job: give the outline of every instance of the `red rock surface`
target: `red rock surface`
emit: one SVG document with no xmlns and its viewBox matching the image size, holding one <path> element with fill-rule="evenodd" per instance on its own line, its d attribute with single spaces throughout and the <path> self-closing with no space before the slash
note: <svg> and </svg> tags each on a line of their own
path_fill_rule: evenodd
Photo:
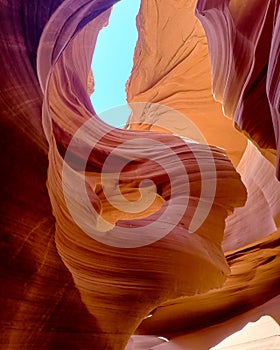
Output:
<svg viewBox="0 0 280 350">
<path fill-rule="evenodd" d="M 195 349 L 208 349 L 251 320 L 268 313 L 279 322 L 279 225 L 280 187 L 273 164 L 278 145 L 279 91 L 279 39 L 276 34 L 279 23 L 278 2 L 260 2 L 254 6 L 237 2 L 197 1 L 197 14 L 205 29 L 194 15 L 195 1 L 172 1 L 160 2 L 143 0 L 137 20 L 139 35 L 134 58 L 134 67 L 127 85 L 127 95 L 132 113 L 124 130 L 115 129 L 103 123 L 95 114 L 89 98 L 94 89 L 93 77 L 90 72 L 91 59 L 99 30 L 107 23 L 113 1 L 27 1 L 11 1 L 1 5 L 0 15 L 1 75 L 0 95 L 1 113 L 1 290 L 0 343 L 2 349 L 123 349 L 134 332 L 147 335 L 142 344 L 158 343 L 150 335 L 165 336 L 172 340 L 163 347 L 169 350 L 176 346 L 178 333 L 184 334 L 183 345 Z M 208 38 L 215 97 L 223 101 L 225 112 L 234 118 L 236 125 L 259 146 L 270 162 L 250 143 L 246 146 L 246 138 L 233 128 L 231 120 L 222 115 L 220 105 L 212 98 L 212 87 L 206 34 Z M 155 190 L 148 182 L 139 191 L 139 184 L 148 177 L 156 184 L 156 193 L 149 205 L 145 201 Z M 114 175 L 122 164 L 120 188 L 124 198 L 117 192 Z M 239 55 L 246 55 L 246 65 L 239 64 Z M 110 153 L 112 155 L 105 171 L 102 167 Z M 127 345 L 136 350 L 136 338 Z M 124 204 L 117 210 L 111 203 Z M 166 228 L 169 234 L 160 236 Z M 215 32 L 215 26 L 224 29 Z M 190 187 L 186 196 L 186 183 Z M 154 316 L 145 319 L 150 312 Z"/>
<path fill-rule="evenodd" d="M 226 115 L 233 117 L 236 127 L 241 130 L 257 144 L 260 149 L 269 150 L 274 154 L 273 150 L 277 149 L 277 173 L 279 177 L 279 50 L 279 1 L 258 1 L 254 2 L 248 1 L 209 1 L 199 0 L 197 4 L 196 13 L 204 27 L 208 39 L 212 73 L 213 77 L 213 92 L 217 100 L 221 101 Z"/>
</svg>

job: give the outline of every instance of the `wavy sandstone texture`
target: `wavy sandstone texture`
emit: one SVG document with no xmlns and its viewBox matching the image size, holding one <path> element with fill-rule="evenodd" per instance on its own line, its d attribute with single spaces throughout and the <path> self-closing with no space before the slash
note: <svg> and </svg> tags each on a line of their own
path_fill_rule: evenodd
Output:
<svg viewBox="0 0 280 350">
<path fill-rule="evenodd" d="M 213 93 L 216 99 L 222 102 L 225 114 L 234 118 L 235 126 L 242 131 L 262 150 L 269 150 L 268 156 L 275 162 L 275 148 L 277 152 L 276 170 L 279 178 L 279 155 L 280 151 L 279 136 L 279 88 L 280 84 L 279 77 L 279 28 L 280 17 L 279 8 L 279 1 L 242 1 L 238 0 L 230 1 L 211 1 L 198 0 L 196 10 L 197 16 L 203 25 L 208 39 L 213 81 Z"/>
<path fill-rule="evenodd" d="M 60 1 L 0 1 L 1 68 L 0 88 L 1 120 L 1 289 L 0 344 L 3 349 L 125 349 L 209 349 L 250 321 L 255 321 L 266 313 L 280 323 L 279 292 L 279 262 L 280 186 L 276 177 L 279 154 L 279 36 L 279 3 L 275 1 L 244 2 L 234 1 L 165 1 L 143 0 L 137 19 L 139 38 L 135 50 L 134 67 L 127 85 L 127 99 L 132 111 L 125 129 L 115 129 L 105 124 L 96 116 L 88 95 L 94 92 L 94 72 L 89 68 L 98 33 L 108 22 L 113 1 L 64 0 Z M 216 99 L 223 102 L 224 111 L 252 142 L 235 130 L 230 119 L 223 115 L 220 104 L 213 100 L 212 88 Z M 157 336 L 168 337 L 169 343 Z"/>
</svg>

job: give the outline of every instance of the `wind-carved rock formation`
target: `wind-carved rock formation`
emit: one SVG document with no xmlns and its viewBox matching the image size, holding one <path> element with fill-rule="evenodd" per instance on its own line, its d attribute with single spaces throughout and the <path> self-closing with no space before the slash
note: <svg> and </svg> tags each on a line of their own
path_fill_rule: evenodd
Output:
<svg viewBox="0 0 280 350">
<path fill-rule="evenodd" d="M 222 102 L 225 114 L 233 118 L 236 127 L 241 130 L 275 163 L 275 148 L 277 152 L 277 173 L 279 177 L 279 34 L 279 1 L 258 1 L 254 2 L 246 1 L 222 1 L 218 3 L 214 1 L 201 1 L 197 3 L 196 13 L 204 27 L 208 39 L 213 81 L 213 92 L 216 99 Z"/>
<path fill-rule="evenodd" d="M 3 21 L 1 48 L 4 73 L 1 79 L 2 147 L 3 207 L 1 211 L 1 276 L 2 282 L 1 345 L 7 349 L 22 347 L 96 349 L 134 349 L 140 338 L 129 338 L 134 333 L 167 336 L 172 340 L 167 344 L 151 346 L 155 349 L 171 349 L 174 343 L 198 349 L 207 349 L 240 328 L 244 323 L 266 313 L 279 318 L 278 293 L 280 185 L 275 175 L 273 144 L 262 142 L 248 128 L 244 130 L 270 160 L 265 159 L 251 142 L 246 146 L 246 138 L 233 128 L 231 120 L 222 115 L 220 103 L 214 102 L 206 36 L 200 22 L 194 15 L 196 1 L 142 1 L 137 20 L 139 36 L 135 51 L 133 71 L 127 85 L 127 99 L 132 112 L 124 130 L 112 128 L 97 117 L 88 97 L 94 90 L 94 75 L 90 71 L 91 59 L 98 33 L 108 21 L 111 7 L 115 1 L 67 1 L 61 2 L 46 1 L 43 5 L 28 0 L 23 6 L 15 1 L 3 4 L 0 14 Z M 224 51 L 232 43 L 224 31 L 224 47 L 218 48 L 221 72 L 217 70 L 217 45 L 212 26 L 224 24 L 218 20 L 224 12 L 237 27 L 245 18 L 235 19 L 238 2 L 230 2 L 230 6 L 198 1 L 196 10 L 208 37 L 215 97 L 224 101 L 224 112 L 233 117 L 240 129 L 251 120 L 251 113 L 263 112 L 276 126 L 279 109 L 278 39 L 274 33 L 264 45 L 269 46 L 269 69 L 263 78 L 267 83 L 267 94 L 271 113 L 268 117 L 266 106 L 250 104 L 239 115 L 237 104 L 245 104 L 239 84 L 236 95 L 223 93 L 249 77 L 248 73 L 258 52 L 245 44 L 248 38 L 255 44 L 254 35 L 267 25 L 275 33 L 278 23 L 276 2 L 264 2 L 257 14 L 255 32 L 236 36 L 251 59 L 241 72 L 243 78 L 238 80 L 228 58 L 235 55 L 235 49 Z M 256 120 L 255 129 L 268 140 L 278 140 L 277 128 L 271 129 L 262 118 Z M 224 321 L 223 327 L 208 331 L 203 339 L 197 331 Z M 153 344 L 153 338 L 146 337 L 142 344 Z M 187 334 L 183 340 L 175 338 L 178 332 Z M 246 6 L 239 11 L 255 16 Z M 266 37 L 264 30 L 259 37 L 259 46 Z"/>
</svg>

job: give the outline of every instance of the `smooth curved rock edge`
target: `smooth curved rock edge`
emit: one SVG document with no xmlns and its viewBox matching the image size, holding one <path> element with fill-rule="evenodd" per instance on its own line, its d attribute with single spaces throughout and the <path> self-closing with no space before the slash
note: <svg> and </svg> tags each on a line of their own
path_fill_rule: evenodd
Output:
<svg viewBox="0 0 280 350">
<path fill-rule="evenodd" d="M 192 295 L 221 285 L 225 278 L 225 262 L 220 248 L 225 218 L 234 207 L 244 204 L 245 194 L 238 175 L 222 150 L 211 147 L 217 169 L 217 195 L 209 216 L 192 242 L 192 249 L 184 245 L 183 229 L 178 226 L 170 236 L 153 245 L 129 252 L 102 245 L 89 238 L 73 223 L 64 202 L 61 186 L 61 174 L 62 158 L 71 136 L 80 125 L 94 114 L 88 98 L 88 76 L 93 42 L 110 13 L 106 12 L 93 20 L 94 15 L 106 10 L 110 4 L 101 1 L 87 2 L 64 1 L 49 22 L 49 17 L 59 4 L 51 1 L 41 6 L 36 2 L 28 1 L 23 4 L 12 1 L 3 5 L 0 11 L 3 41 L 1 41 L 2 63 L 5 73 L 1 79 L 2 148 L 4 152 L 1 158 L 3 185 L 3 206 L 1 212 L 2 241 L 1 246 L 1 279 L 6 282 L 1 294 L 3 307 L 1 314 L 1 345 L 8 348 L 36 346 L 42 348 L 85 348 L 112 349 L 123 348 L 129 336 L 148 312 L 167 300 L 182 295 Z M 197 321 L 188 326 L 184 307 L 174 314 L 173 302 L 159 308 L 159 323 L 155 315 L 140 326 L 139 331 L 149 333 L 158 325 L 156 333 L 188 331 L 215 323 L 219 307 L 224 320 L 248 308 L 253 308 L 278 294 L 278 232 L 254 244 L 255 235 L 251 232 L 252 248 L 237 247 L 236 251 L 226 254 L 233 273 L 221 289 L 179 300 L 187 303 L 198 317 Z M 266 236 L 273 225 L 279 226 L 279 198 L 275 197 L 276 183 L 262 183 L 260 172 L 251 193 L 261 193 L 270 214 L 260 230 Z M 133 122 L 135 132 L 117 131 L 106 135 L 95 154 L 108 153 L 115 145 L 115 140 L 126 140 L 137 135 L 142 126 L 137 119 Z M 152 137 L 160 140 L 177 149 L 185 166 L 193 159 L 192 152 L 184 153 L 187 146 L 177 137 L 154 133 Z M 43 96 L 44 100 L 43 119 L 44 132 L 49 142 L 48 188 L 52 204 L 52 210 L 45 187 L 48 148 L 43 135 L 40 116 Z M 251 174 L 245 171 L 252 160 L 248 151 L 243 161 L 244 171 L 242 176 L 249 190 Z M 102 157 L 91 157 L 89 167 L 94 176 L 100 172 Z M 37 63 L 40 82 L 44 92 L 42 97 L 35 72 L 36 50 L 43 27 Z M 206 104 L 212 111 L 216 108 L 210 98 L 211 87 L 207 85 Z M 239 218 L 228 232 L 229 238 L 241 223 Z M 96 118 L 97 129 L 106 131 L 107 126 Z M 199 185 L 193 186 L 194 204 L 199 195 Z M 192 179 L 199 178 L 199 167 L 194 165 Z M 194 91 L 199 92 L 199 80 L 193 79 Z M 56 216 L 56 234 L 54 243 L 54 222 L 51 212 Z M 193 13 L 194 5 L 191 1 L 186 13 Z M 168 330 L 173 314 L 178 318 Z M 183 103 L 170 99 L 174 107 Z M 83 156 L 82 149 L 77 148 L 77 156 Z M 234 249 L 236 245 L 230 237 L 229 242 Z M 247 303 L 253 294 L 255 302 Z M 166 310 L 166 315 L 160 315 L 160 310 Z M 142 164 L 137 164 L 140 173 Z M 190 108 L 191 117 L 196 119 Z M 194 25 L 200 31 L 198 22 Z M 92 19 L 92 24 L 84 27 Z M 256 212 L 263 210 L 257 206 Z M 207 304 L 201 303 L 204 297 Z M 56 249 L 62 258 L 62 264 Z"/>
<path fill-rule="evenodd" d="M 221 101 L 226 115 L 233 118 L 236 127 L 250 137 L 260 149 L 267 149 L 272 151 L 277 149 L 277 160 L 275 159 L 277 174 L 279 179 L 279 159 L 280 149 L 279 136 L 280 90 L 279 65 L 280 40 L 279 35 L 280 17 L 279 0 L 253 2 L 236 0 L 231 1 L 197 0 L 196 14 L 203 26 L 207 35 L 213 80 L 213 93 L 216 99 Z"/>
</svg>

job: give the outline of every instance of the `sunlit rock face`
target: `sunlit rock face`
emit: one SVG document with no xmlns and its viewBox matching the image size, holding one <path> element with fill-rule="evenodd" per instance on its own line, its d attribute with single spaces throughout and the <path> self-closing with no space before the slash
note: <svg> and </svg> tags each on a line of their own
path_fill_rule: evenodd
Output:
<svg viewBox="0 0 280 350">
<path fill-rule="evenodd" d="M 126 87 L 128 102 L 132 111 L 124 131 L 105 125 L 96 115 L 88 97 L 94 90 L 94 74 L 90 70 L 91 59 L 98 33 L 108 22 L 113 1 L 70 1 L 46 1 L 42 4 L 32 1 L 4 3 L 1 8 L 1 60 L 3 71 L 1 78 L 1 182 L 2 186 L 1 227 L 1 346 L 6 349 L 28 348 L 125 349 L 176 349 L 180 344 L 186 348 L 209 349 L 251 321 L 269 313 L 278 323 L 280 318 L 279 299 L 279 201 L 280 187 L 273 162 L 278 139 L 276 126 L 279 110 L 279 71 L 278 66 L 279 40 L 275 32 L 279 23 L 276 2 L 259 2 L 257 11 L 249 4 L 243 7 L 235 1 L 225 4 L 215 2 L 175 1 L 160 2 L 143 0 L 137 20 L 139 35 L 134 58 L 134 67 Z M 212 90 L 224 104 L 225 113 L 235 118 L 235 122 L 261 148 L 268 148 L 267 159 L 240 133 L 233 128 L 232 121 L 223 115 L 220 104 L 214 101 Z M 230 59 L 244 53 L 240 48 L 244 48 L 247 66 L 229 65 Z M 242 126 L 254 122 L 256 134 Z M 232 28 L 236 28 L 236 46 L 232 45 Z M 250 84 L 257 89 L 249 89 L 243 97 L 241 90 Z M 254 26 L 247 27 L 244 15 L 248 15 Z M 266 102 L 253 104 L 259 93 Z M 221 18 L 230 22 L 232 26 L 224 27 Z M 175 337 L 178 332 L 184 335 L 183 339 Z M 214 32 L 215 25 L 224 29 Z M 194 16 L 196 5 L 198 19 Z"/>
<path fill-rule="evenodd" d="M 209 144 L 224 148 L 235 166 L 237 165 L 246 146 L 246 139 L 232 127 L 232 121 L 223 116 L 220 104 L 214 102 L 212 94 L 210 65 L 206 37 L 200 21 L 193 15 L 195 8 L 195 1 L 166 1 L 165 3 L 153 1 L 142 1 L 140 12 L 137 19 L 139 37 L 136 47 L 132 74 L 127 84 L 127 93 L 128 103 L 140 101 L 157 102 L 173 108 L 182 113 L 195 124 L 202 133 Z M 184 129 L 181 121 L 173 122 L 174 118 L 169 120 L 163 113 L 155 113 L 149 114 L 149 110 L 144 112 L 136 110 L 132 105 L 135 114 L 129 119 L 133 126 L 142 128 L 149 124 L 152 131 L 159 125 L 183 136 L 192 137 L 188 133 L 188 129 Z"/>
</svg>

